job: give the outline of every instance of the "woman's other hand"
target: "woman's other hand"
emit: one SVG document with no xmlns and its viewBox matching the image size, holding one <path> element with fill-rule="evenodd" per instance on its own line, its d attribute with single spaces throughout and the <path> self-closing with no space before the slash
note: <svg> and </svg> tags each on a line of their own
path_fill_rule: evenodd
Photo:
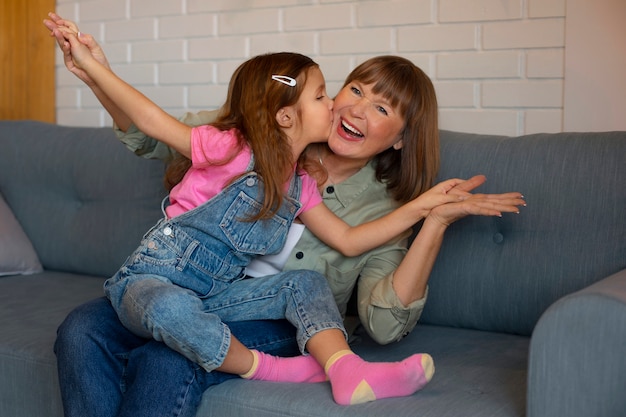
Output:
<svg viewBox="0 0 626 417">
<path fill-rule="evenodd" d="M 458 220 L 469 215 L 496 216 L 501 217 L 503 213 L 519 213 L 519 206 L 526 206 L 523 195 L 517 192 L 497 194 L 471 194 L 466 198 L 461 201 L 444 204 L 437 206 L 430 211 L 429 217 L 437 221 L 446 227 Z"/>
</svg>

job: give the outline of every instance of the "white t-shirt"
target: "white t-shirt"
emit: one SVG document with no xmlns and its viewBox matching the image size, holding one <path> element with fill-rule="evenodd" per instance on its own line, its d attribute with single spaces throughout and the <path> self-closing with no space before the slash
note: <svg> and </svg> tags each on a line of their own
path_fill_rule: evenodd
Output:
<svg viewBox="0 0 626 417">
<path fill-rule="evenodd" d="M 290 227 L 284 247 L 278 254 L 261 256 L 254 258 L 246 268 L 246 275 L 253 277 L 257 277 L 276 274 L 282 272 L 290 254 L 302 235 L 305 229 L 305 225 L 293 222 Z"/>
</svg>

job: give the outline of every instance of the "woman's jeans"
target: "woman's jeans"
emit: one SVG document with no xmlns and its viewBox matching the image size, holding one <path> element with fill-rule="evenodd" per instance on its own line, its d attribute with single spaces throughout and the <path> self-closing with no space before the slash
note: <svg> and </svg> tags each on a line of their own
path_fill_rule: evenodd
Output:
<svg viewBox="0 0 626 417">
<path fill-rule="evenodd" d="M 133 334 L 122 325 L 108 300 L 103 297 L 82 305 L 71 312 L 59 328 L 55 348 L 65 417 L 152 417 L 157 416 L 194 417 L 201 400 L 203 392 L 209 387 L 237 376 L 214 371 L 209 373 L 160 342 L 141 338 Z M 228 323 L 233 334 L 246 346 L 278 356 L 293 356 L 299 353 L 295 337 L 295 328 L 285 320 L 268 320 L 264 321 L 245 321 Z"/>
</svg>

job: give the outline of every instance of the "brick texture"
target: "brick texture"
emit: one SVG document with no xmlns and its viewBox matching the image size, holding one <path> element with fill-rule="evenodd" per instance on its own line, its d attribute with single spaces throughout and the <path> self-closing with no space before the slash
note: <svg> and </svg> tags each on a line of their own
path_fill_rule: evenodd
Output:
<svg viewBox="0 0 626 417">
<path fill-rule="evenodd" d="M 252 56 L 269 51 L 290 50 L 307 54 L 317 61 L 325 74 L 330 94 L 336 94 L 349 70 L 370 57 L 383 54 L 398 54 L 412 60 L 432 78 L 438 94 L 442 128 L 469 132 L 516 135 L 541 131 L 561 131 L 563 112 L 565 0 L 199 0 L 57 0 L 57 13 L 77 21 L 82 31 L 92 34 L 102 45 L 115 71 L 166 110 L 177 116 L 187 111 L 216 108 L 224 101 L 230 75 L 241 62 Z M 87 87 L 65 70 L 61 54 L 57 52 L 57 120 L 61 125 L 107 126 L 111 121 Z"/>
</svg>

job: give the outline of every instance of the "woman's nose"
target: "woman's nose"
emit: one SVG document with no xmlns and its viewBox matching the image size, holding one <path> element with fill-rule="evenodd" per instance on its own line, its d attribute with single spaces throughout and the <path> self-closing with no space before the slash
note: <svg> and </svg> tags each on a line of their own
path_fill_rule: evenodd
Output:
<svg viewBox="0 0 626 417">
<path fill-rule="evenodd" d="M 360 116 L 364 115 L 365 111 L 366 108 L 368 104 L 366 99 L 364 98 L 359 98 L 352 104 L 351 109 L 351 113 L 355 116 Z"/>
</svg>

